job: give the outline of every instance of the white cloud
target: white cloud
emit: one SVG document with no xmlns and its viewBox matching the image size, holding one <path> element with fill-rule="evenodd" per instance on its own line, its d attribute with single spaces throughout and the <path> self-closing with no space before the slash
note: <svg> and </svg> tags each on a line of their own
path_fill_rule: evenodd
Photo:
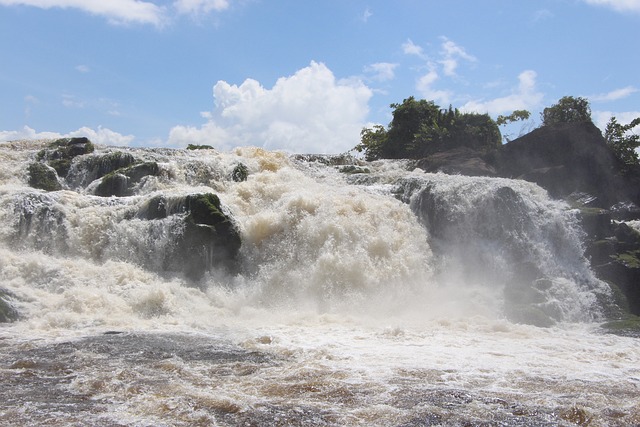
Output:
<svg viewBox="0 0 640 427">
<path fill-rule="evenodd" d="M 128 146 L 133 140 L 135 136 L 129 135 L 123 135 L 109 129 L 98 127 L 97 131 L 87 127 L 83 127 L 67 134 L 62 134 L 54 132 L 39 132 L 25 125 L 21 130 L 15 131 L 0 131 L 0 142 L 19 140 L 48 139 L 54 139 L 66 137 L 88 137 L 93 143 L 105 145 L 109 145 Z"/>
<path fill-rule="evenodd" d="M 367 7 L 361 16 L 361 20 L 366 23 L 373 14 L 369 7 Z"/>
<path fill-rule="evenodd" d="M 640 111 L 619 112 L 603 111 L 592 111 L 592 119 L 598 128 L 599 128 L 604 132 L 606 125 L 610 119 L 610 118 L 615 116 L 618 123 L 624 125 L 628 124 L 633 120 L 640 117 Z M 632 130 L 637 133 L 639 129 Z"/>
<path fill-rule="evenodd" d="M 628 86 L 623 88 L 612 91 L 605 94 L 601 94 L 588 97 L 592 101 L 600 102 L 605 101 L 613 101 L 621 99 L 627 97 L 639 90 L 633 86 Z"/>
<path fill-rule="evenodd" d="M 179 13 L 186 14 L 205 14 L 214 11 L 221 11 L 226 10 L 229 6 L 229 0 L 176 0 L 173 4 L 175 8 Z"/>
<path fill-rule="evenodd" d="M 443 41 L 442 46 L 442 59 L 438 61 L 443 67 L 444 74 L 448 76 L 455 76 L 455 72 L 459 64 L 459 60 L 462 59 L 471 62 L 476 62 L 477 60 L 474 56 L 467 53 L 465 49 L 445 37 L 441 37 Z"/>
<path fill-rule="evenodd" d="M 91 14 L 106 17 L 110 22 L 115 24 L 132 23 L 151 24 L 157 26 L 162 26 L 165 20 L 165 9 L 151 2 L 136 0 L 29 0 L 0 0 L 0 5 L 9 6 L 19 5 L 36 7 L 44 9 L 55 8 L 75 8 Z"/>
<path fill-rule="evenodd" d="M 541 103 L 544 95 L 537 89 L 536 84 L 537 72 L 530 70 L 526 70 L 519 74 L 518 78 L 519 82 L 518 86 L 514 89 L 510 95 L 486 101 L 481 100 L 471 101 L 467 103 L 461 108 L 463 111 L 494 114 L 508 113 L 517 110 L 529 110 L 537 108 Z"/>
<path fill-rule="evenodd" d="M 79 65 L 75 67 L 76 70 L 81 73 L 87 73 L 91 70 L 90 69 L 88 66 L 84 65 Z"/>
<path fill-rule="evenodd" d="M 615 11 L 623 13 L 626 12 L 631 12 L 640 13 L 640 0 L 583 0 L 588 4 L 607 7 L 612 9 Z"/>
<path fill-rule="evenodd" d="M 422 97 L 427 100 L 432 100 L 438 104 L 445 105 L 449 104 L 452 96 L 451 91 L 441 90 L 435 90 L 432 86 L 439 78 L 437 71 L 432 67 L 429 72 L 419 78 L 416 84 L 416 88 Z"/>
<path fill-rule="evenodd" d="M 426 57 L 423 52 L 423 50 L 421 46 L 414 44 L 412 40 L 408 38 L 406 42 L 402 44 L 403 53 L 409 55 L 413 55 L 425 59 Z"/>
<path fill-rule="evenodd" d="M 239 87 L 220 80 L 213 88 L 215 110 L 201 115 L 209 121 L 199 128 L 190 126 L 176 126 L 170 131 L 169 144 L 175 146 L 184 146 L 189 143 L 214 145 L 217 149 L 228 150 L 238 146 L 253 145 L 271 149 L 302 153 L 339 153 L 353 148 L 359 141 L 359 134 L 366 121 L 368 102 L 373 92 L 359 80 L 336 80 L 332 72 L 322 63 L 311 62 L 309 66 L 298 71 L 292 76 L 280 78 L 271 89 L 265 89 L 257 80 L 247 79 Z"/>
<path fill-rule="evenodd" d="M 365 72 L 371 74 L 371 80 L 380 81 L 384 81 L 393 80 L 395 77 L 395 70 L 399 64 L 395 63 L 390 63 L 382 62 L 368 65 L 364 69 Z"/>
</svg>

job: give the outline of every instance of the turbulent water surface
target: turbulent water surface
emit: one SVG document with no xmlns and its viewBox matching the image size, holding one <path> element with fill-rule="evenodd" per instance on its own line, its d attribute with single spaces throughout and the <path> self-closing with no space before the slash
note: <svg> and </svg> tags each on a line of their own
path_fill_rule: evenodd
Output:
<svg viewBox="0 0 640 427">
<path fill-rule="evenodd" d="M 46 142 L 22 141 L 0 144 L 0 287 L 20 318 L 0 326 L 0 425 L 189 426 L 193 425 L 266 426 L 427 426 L 432 425 L 621 426 L 640 425 L 640 348 L 637 339 L 603 334 L 599 327 L 610 300 L 608 287 L 595 278 L 583 256 L 582 235 L 573 211 L 532 184 L 519 181 L 409 172 L 403 162 L 376 162 L 347 174 L 317 158 L 297 158 L 250 147 L 225 154 L 209 150 L 125 149 L 138 160 L 158 162 L 159 173 L 142 178 L 128 197 L 100 197 L 93 194 L 100 180 L 83 168 L 90 158 L 117 150 L 99 146 L 94 153 L 75 158 L 61 191 L 47 192 L 28 187 L 28 167 Z M 179 215 L 151 221 L 130 216 L 156 196 L 174 197 L 215 192 L 240 229 L 242 244 L 236 269 L 212 268 L 197 280 L 160 267 L 180 232 Z M 247 181 L 235 182 L 230 176 L 240 162 L 249 172 Z"/>
</svg>

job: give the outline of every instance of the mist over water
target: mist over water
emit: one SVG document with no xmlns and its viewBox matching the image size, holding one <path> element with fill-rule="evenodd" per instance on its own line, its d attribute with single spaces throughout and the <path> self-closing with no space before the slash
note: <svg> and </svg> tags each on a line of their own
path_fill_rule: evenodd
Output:
<svg viewBox="0 0 640 427">
<path fill-rule="evenodd" d="M 129 425 L 457 425 L 492 420 L 508 425 L 575 425 L 584 416 L 595 425 L 630 425 L 640 422 L 640 408 L 634 396 L 640 384 L 640 350 L 633 339 L 599 334 L 596 329 L 610 290 L 595 277 L 583 255 L 582 232 L 574 212 L 535 185 L 521 181 L 409 172 L 405 161 L 367 163 L 368 173 L 344 174 L 338 167 L 254 148 L 239 149 L 234 152 L 98 148 L 95 153 L 75 158 L 62 191 L 46 192 L 28 187 L 27 167 L 44 144 L 36 141 L 0 145 L 0 288 L 8 293 L 20 319 L 0 328 L 0 351 L 5 357 L 0 374 L 14 398 L 0 414 L 0 424 L 14 418 L 44 426 L 49 412 L 62 410 L 66 424 Z M 214 192 L 238 226 L 242 240 L 237 269 L 211 268 L 197 280 L 163 268 L 185 226 L 177 204 L 188 194 Z M 103 154 L 123 150 L 140 160 L 158 162 L 159 174 L 142 178 L 127 197 L 100 197 L 93 194 L 100 181 L 87 165 Z M 174 214 L 150 222 L 141 215 L 159 194 Z M 234 182 L 230 175 L 239 162 L 250 172 L 245 182 Z M 45 387 L 60 391 L 65 410 L 46 399 Z M 32 402 L 33 412 L 20 411 L 24 402 Z M 51 378 L 40 387 L 29 378 Z"/>
</svg>

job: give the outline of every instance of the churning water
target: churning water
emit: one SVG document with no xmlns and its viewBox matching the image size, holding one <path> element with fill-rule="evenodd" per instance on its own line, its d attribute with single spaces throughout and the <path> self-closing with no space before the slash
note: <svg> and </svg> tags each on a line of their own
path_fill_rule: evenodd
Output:
<svg viewBox="0 0 640 427">
<path fill-rule="evenodd" d="M 602 334 L 598 328 L 609 287 L 595 278 L 583 256 L 582 235 L 574 212 L 533 184 L 520 181 L 409 172 L 404 162 L 367 163 L 367 173 L 347 174 L 317 158 L 298 158 L 249 147 L 225 154 L 207 150 L 124 149 L 138 160 L 157 162 L 160 173 L 140 179 L 129 197 L 101 197 L 93 195 L 99 180 L 83 164 L 116 148 L 99 147 L 95 153 L 75 158 L 62 191 L 46 192 L 28 187 L 27 167 L 44 145 L 40 141 L 0 144 L 0 286 L 20 318 L 0 328 L 0 425 L 201 426 L 427 426 L 432 425 L 619 426 L 640 425 L 640 347 L 636 339 Z M 215 192 L 239 228 L 242 242 L 237 270 L 212 268 L 196 280 L 162 269 L 163 259 L 182 231 L 178 215 L 152 221 L 131 217 L 130 211 L 141 209 L 153 197 L 178 198 L 189 194 Z M 229 177 L 238 162 L 247 166 L 249 179 L 237 183 Z"/>
</svg>

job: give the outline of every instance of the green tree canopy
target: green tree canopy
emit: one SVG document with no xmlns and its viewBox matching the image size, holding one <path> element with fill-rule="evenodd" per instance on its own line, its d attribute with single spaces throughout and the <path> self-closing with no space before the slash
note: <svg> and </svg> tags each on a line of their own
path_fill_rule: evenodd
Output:
<svg viewBox="0 0 640 427">
<path fill-rule="evenodd" d="M 560 99 L 557 103 L 544 109 L 542 115 L 542 125 L 545 126 L 562 123 L 581 122 L 591 122 L 591 111 L 588 99 L 579 97 L 565 96 Z"/>
<path fill-rule="evenodd" d="M 630 166 L 639 164 L 639 157 L 636 150 L 640 145 L 640 135 L 631 132 L 634 127 L 640 125 L 640 117 L 636 118 L 630 123 L 626 125 L 618 124 L 616 117 L 611 117 L 606 126 L 604 137 L 607 143 L 613 150 L 616 155 L 626 166 Z"/>
<path fill-rule="evenodd" d="M 417 100 L 413 97 L 409 97 L 400 104 L 391 104 L 393 119 L 387 129 L 380 125 L 363 129 L 361 133 L 361 143 L 355 147 L 355 151 L 364 152 L 368 160 L 383 158 L 421 158 L 439 151 L 465 146 L 485 151 L 500 146 L 501 136 L 497 124 L 486 114 L 462 113 L 457 109 L 452 108 L 442 109 L 432 101 Z"/>
</svg>

